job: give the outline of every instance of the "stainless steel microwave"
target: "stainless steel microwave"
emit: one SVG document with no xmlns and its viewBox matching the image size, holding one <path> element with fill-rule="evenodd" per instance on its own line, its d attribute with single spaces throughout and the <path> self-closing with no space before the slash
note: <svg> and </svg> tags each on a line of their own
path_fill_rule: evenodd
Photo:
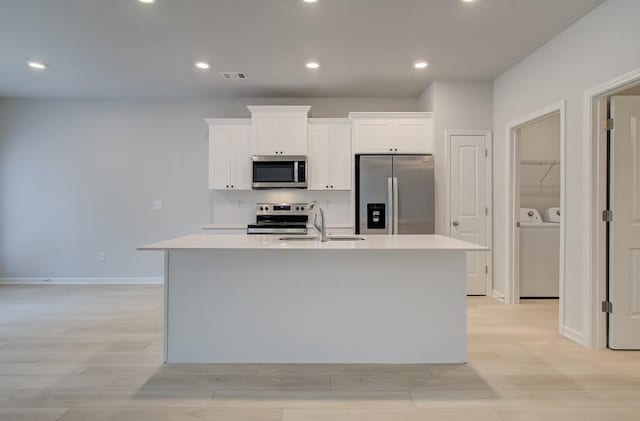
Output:
<svg viewBox="0 0 640 421">
<path fill-rule="evenodd" d="M 279 156 L 252 156 L 252 189 L 274 189 L 278 188 L 303 189 L 307 188 L 307 156 Z"/>
</svg>

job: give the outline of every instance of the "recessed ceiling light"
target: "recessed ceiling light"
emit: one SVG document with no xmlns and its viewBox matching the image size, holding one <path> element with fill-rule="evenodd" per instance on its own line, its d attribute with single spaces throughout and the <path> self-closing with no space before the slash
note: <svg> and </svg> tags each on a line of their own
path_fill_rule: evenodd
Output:
<svg viewBox="0 0 640 421">
<path fill-rule="evenodd" d="M 29 67 L 30 67 L 37 70 L 43 70 L 47 68 L 46 64 L 36 61 L 28 61 L 27 63 Z"/>
<path fill-rule="evenodd" d="M 315 3 L 319 0 L 303 0 L 303 2 L 308 3 Z"/>
<path fill-rule="evenodd" d="M 154 0 L 138 0 L 139 2 L 147 4 L 152 4 L 156 1 Z"/>
<path fill-rule="evenodd" d="M 428 67 L 428 63 L 425 61 L 418 61 L 414 63 L 414 68 L 419 69 L 423 69 Z"/>
<path fill-rule="evenodd" d="M 318 62 L 314 61 L 310 61 L 306 63 L 305 66 L 310 69 L 317 69 L 321 66 L 320 65 Z"/>
<path fill-rule="evenodd" d="M 462 0 L 462 2 L 469 3 L 475 2 L 475 0 Z"/>
<path fill-rule="evenodd" d="M 197 68 L 201 70 L 208 70 L 210 67 L 209 63 L 208 63 L 204 61 L 196 61 L 194 64 L 196 68 Z"/>
</svg>

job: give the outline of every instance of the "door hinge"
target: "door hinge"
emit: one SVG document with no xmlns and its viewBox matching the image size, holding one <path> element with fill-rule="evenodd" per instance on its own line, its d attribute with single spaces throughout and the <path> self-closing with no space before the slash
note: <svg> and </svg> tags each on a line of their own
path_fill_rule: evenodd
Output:
<svg viewBox="0 0 640 421">
<path fill-rule="evenodd" d="M 606 121 L 606 130 L 613 130 L 614 128 L 614 119 L 612 118 L 608 118 Z"/>
<path fill-rule="evenodd" d="M 488 207 L 485 207 L 485 216 L 488 216 L 489 214 Z"/>
<path fill-rule="evenodd" d="M 485 157 L 488 157 L 488 148 L 485 148 Z"/>
<path fill-rule="evenodd" d="M 485 274 L 488 274 L 488 265 L 485 265 Z"/>
<path fill-rule="evenodd" d="M 604 210 L 602 214 L 602 220 L 605 222 L 613 222 L 613 210 L 609 209 L 605 210 Z"/>
<path fill-rule="evenodd" d="M 608 301 L 603 301 L 602 304 L 602 312 L 611 314 L 612 312 L 612 302 Z"/>
</svg>

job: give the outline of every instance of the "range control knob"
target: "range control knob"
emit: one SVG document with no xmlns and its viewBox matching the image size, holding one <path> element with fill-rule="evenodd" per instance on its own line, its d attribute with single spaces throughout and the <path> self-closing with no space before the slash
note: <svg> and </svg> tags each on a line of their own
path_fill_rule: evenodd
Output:
<svg viewBox="0 0 640 421">
<path fill-rule="evenodd" d="M 261 211 L 265 210 L 264 209 L 262 206 L 258 209 Z"/>
<path fill-rule="evenodd" d="M 267 211 L 270 209 L 267 207 L 265 207 L 264 210 Z"/>
</svg>

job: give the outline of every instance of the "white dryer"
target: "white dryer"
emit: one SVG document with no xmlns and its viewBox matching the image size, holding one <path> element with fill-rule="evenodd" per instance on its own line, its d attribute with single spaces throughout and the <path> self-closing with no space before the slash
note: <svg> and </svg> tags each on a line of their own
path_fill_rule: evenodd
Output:
<svg viewBox="0 0 640 421">
<path fill-rule="evenodd" d="M 537 209 L 522 208 L 520 214 L 520 298 L 558 298 L 559 290 L 560 224 L 556 222 L 544 222 Z M 550 215 L 556 215 L 555 208 L 550 208 L 545 213 L 545 220 Z M 559 211 L 557 214 L 559 222 Z"/>
</svg>

